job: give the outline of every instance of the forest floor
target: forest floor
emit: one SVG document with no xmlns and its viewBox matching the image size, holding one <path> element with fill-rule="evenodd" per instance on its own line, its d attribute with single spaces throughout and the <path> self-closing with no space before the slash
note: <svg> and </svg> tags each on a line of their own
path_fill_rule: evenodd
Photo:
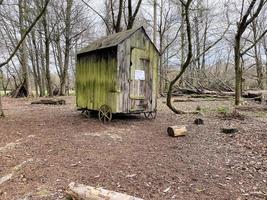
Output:
<svg viewBox="0 0 267 200">
<path fill-rule="evenodd" d="M 183 200 L 200 199 L 223 200 L 267 199 L 267 111 L 252 102 L 244 107 L 242 113 L 245 117 L 223 117 L 232 112 L 233 100 L 196 99 L 186 102 L 175 103 L 176 107 L 186 110 L 195 110 L 198 105 L 202 108 L 203 115 L 176 115 L 170 112 L 164 103 L 165 99 L 158 99 L 158 114 L 156 120 L 147 120 L 141 115 L 115 118 L 111 123 L 105 125 L 100 123 L 97 118 L 85 118 L 80 112 L 76 110 L 74 97 L 64 97 L 68 104 L 59 106 L 47 105 L 30 105 L 32 99 L 19 99 L 3 98 L 3 105 L 5 110 L 6 118 L 0 120 L 0 200 L 15 200 L 66 199 L 64 192 L 70 182 L 75 182 L 125 193 L 149 200 L 165 200 L 172 199 Z M 167 127 L 173 125 L 185 125 L 188 129 L 188 136 L 175 138 L 169 137 L 166 132 Z M 221 128 L 231 126 L 236 127 L 239 131 L 234 134 L 226 134 L 221 132 Z M 193 122 L 196 117 L 201 117 L 204 121 L 204 125 L 197 126 Z"/>
</svg>

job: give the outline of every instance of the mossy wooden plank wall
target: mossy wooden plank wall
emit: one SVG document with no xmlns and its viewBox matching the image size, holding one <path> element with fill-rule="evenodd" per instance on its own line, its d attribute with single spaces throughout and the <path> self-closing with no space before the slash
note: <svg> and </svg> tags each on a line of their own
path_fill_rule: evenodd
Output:
<svg viewBox="0 0 267 200">
<path fill-rule="evenodd" d="M 116 106 L 117 98 L 117 47 L 86 53 L 81 54 L 77 56 L 76 75 L 76 99 L 78 107 L 94 110 L 99 110 L 100 106 L 105 104 L 110 106 L 115 113 L 117 110 L 117 104 Z"/>
</svg>

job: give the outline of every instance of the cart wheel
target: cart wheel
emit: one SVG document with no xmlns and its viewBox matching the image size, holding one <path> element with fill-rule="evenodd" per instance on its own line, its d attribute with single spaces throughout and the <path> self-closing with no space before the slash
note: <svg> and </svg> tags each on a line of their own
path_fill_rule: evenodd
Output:
<svg viewBox="0 0 267 200">
<path fill-rule="evenodd" d="M 156 117 L 156 111 L 151 111 L 153 112 L 145 112 L 144 115 L 147 119 L 155 119 Z"/>
<path fill-rule="evenodd" d="M 86 109 L 84 110 L 83 110 L 81 114 L 86 117 L 89 118 L 90 116 L 90 111 Z"/>
<path fill-rule="evenodd" d="M 112 112 L 111 108 L 107 105 L 102 105 L 99 110 L 98 115 L 100 121 L 104 123 L 109 122 L 111 121 L 112 117 Z"/>
</svg>

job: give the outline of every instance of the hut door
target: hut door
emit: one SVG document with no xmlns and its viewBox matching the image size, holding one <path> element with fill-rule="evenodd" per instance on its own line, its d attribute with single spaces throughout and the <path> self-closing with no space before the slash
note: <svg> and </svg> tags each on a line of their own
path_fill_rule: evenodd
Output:
<svg viewBox="0 0 267 200">
<path fill-rule="evenodd" d="M 144 50 L 142 49 L 133 48 L 131 54 L 130 78 L 130 95 L 131 107 L 131 111 L 144 111 L 147 109 L 148 105 L 148 99 L 150 98 L 151 94 L 149 96 L 148 91 L 152 91 L 149 88 L 150 83 L 149 68 L 149 61 L 145 56 L 146 54 Z"/>
</svg>

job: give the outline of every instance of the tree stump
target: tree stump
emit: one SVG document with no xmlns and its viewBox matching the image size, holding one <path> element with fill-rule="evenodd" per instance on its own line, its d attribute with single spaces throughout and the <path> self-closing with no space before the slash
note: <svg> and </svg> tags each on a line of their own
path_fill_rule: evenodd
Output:
<svg viewBox="0 0 267 200">
<path fill-rule="evenodd" d="M 226 134 L 233 134 L 239 131 L 237 130 L 239 129 L 230 127 L 228 128 L 222 128 L 221 131 Z"/>
<path fill-rule="evenodd" d="M 198 118 L 194 120 L 194 124 L 199 125 L 204 125 L 204 120 L 200 118 Z"/>
<path fill-rule="evenodd" d="M 187 134 L 187 130 L 185 126 L 179 126 L 181 127 L 177 126 L 171 126 L 167 128 L 167 132 L 169 136 L 174 137 L 185 136 Z"/>
</svg>

